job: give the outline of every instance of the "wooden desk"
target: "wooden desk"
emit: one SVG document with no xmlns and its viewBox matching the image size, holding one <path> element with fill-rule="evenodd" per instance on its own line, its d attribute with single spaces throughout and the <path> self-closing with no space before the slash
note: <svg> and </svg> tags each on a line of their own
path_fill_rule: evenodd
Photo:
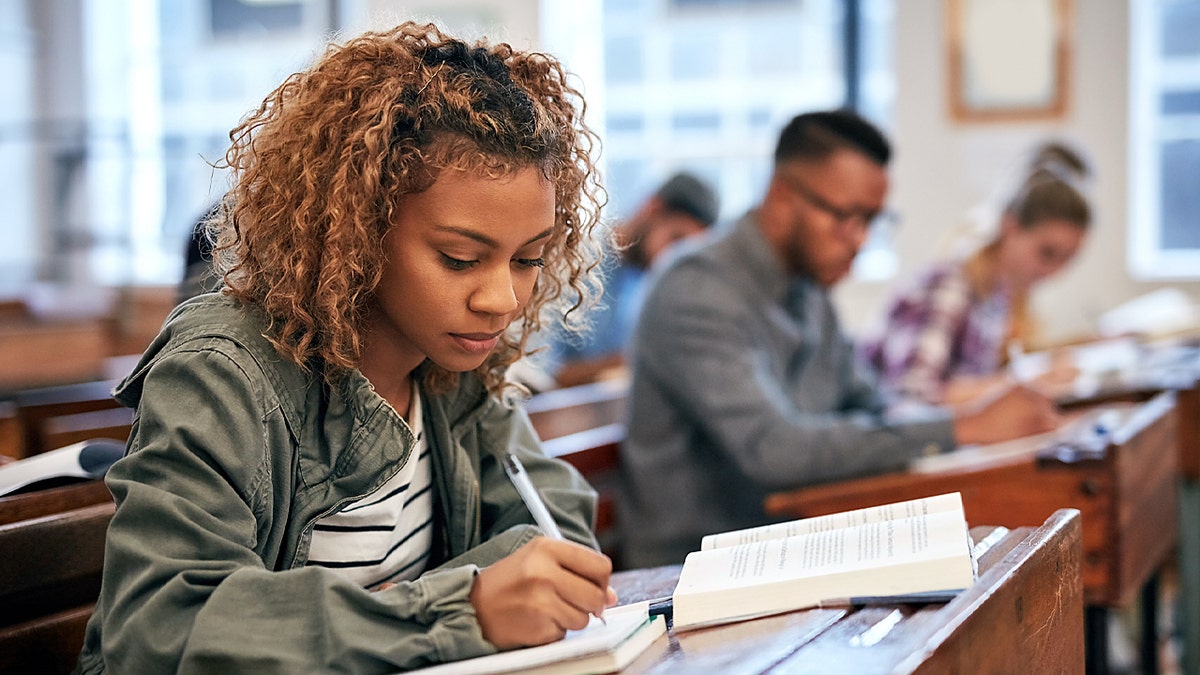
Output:
<svg viewBox="0 0 1200 675">
<path fill-rule="evenodd" d="M 524 405 L 540 438 L 545 440 L 619 423 L 623 423 L 624 408 L 628 394 L 629 383 L 622 381 L 604 381 L 595 383 L 547 391 L 531 397 Z"/>
<path fill-rule="evenodd" d="M 22 431 L 23 456 L 31 456 L 56 448 L 48 444 L 55 442 L 54 438 L 47 439 L 46 423 L 54 418 L 82 413 L 122 408 L 112 396 L 111 391 L 118 382 L 114 380 L 94 380 L 81 383 L 23 390 L 16 393 L 12 399 Z M 122 439 L 128 436 L 128 429 L 123 429 L 124 436 L 104 432 L 107 426 L 95 433 L 92 437 L 109 436 Z M 119 411 L 118 416 L 124 416 L 128 421 L 132 421 L 131 413 Z"/>
<path fill-rule="evenodd" d="M 682 633 L 658 640 L 625 673 L 672 672 L 733 674 L 764 673 L 999 673 L 1029 672 L 1082 673 L 1084 668 L 1082 588 L 1079 573 L 1081 562 L 1081 519 L 1077 510 L 1058 510 L 1039 527 L 973 527 L 971 533 L 981 554 L 978 583 L 947 604 L 886 606 L 866 608 L 806 610 Z M 611 582 L 624 604 L 670 595 L 678 578 L 680 565 L 615 573 Z"/>
<path fill-rule="evenodd" d="M 1182 645 L 1181 663 L 1183 672 L 1200 674 L 1200 347 L 1176 342 L 1139 345 L 1136 366 L 1116 376 L 1098 381 L 1091 387 L 1077 388 L 1059 402 L 1066 409 L 1117 401 L 1144 401 L 1163 391 L 1175 391 L 1178 422 L 1179 482 L 1178 486 L 1179 514 L 1178 568 L 1179 572 L 1178 619 Z M 1142 609 L 1144 614 L 1154 614 L 1153 594 L 1145 595 L 1150 605 Z"/>
<path fill-rule="evenodd" d="M 1092 455 L 1048 457 L 1038 456 L 1046 439 L 1031 440 L 1023 449 L 1019 443 L 973 450 L 946 456 L 904 472 L 805 488 L 768 497 L 764 508 L 772 515 L 791 518 L 807 517 L 954 491 L 961 491 L 968 521 L 997 523 L 1011 528 L 1041 522 L 1058 508 L 1077 508 L 1082 514 L 1083 565 L 1082 578 L 1086 605 L 1103 610 L 1129 606 L 1162 566 L 1175 546 L 1178 518 L 1176 492 L 1177 469 L 1175 395 L 1167 391 L 1144 403 L 1127 405 L 1121 424 Z M 1097 669 L 1102 669 L 1107 648 L 1106 612 L 1089 612 L 1089 648 Z M 1155 641 L 1154 625 L 1148 625 L 1146 640 Z"/>
<path fill-rule="evenodd" d="M 1088 386 L 1078 387 L 1060 397 L 1059 406 L 1065 409 L 1085 408 L 1116 401 L 1145 401 L 1164 391 L 1175 391 L 1177 395 L 1177 410 L 1180 420 L 1178 451 L 1180 475 L 1187 480 L 1200 483 L 1200 348 L 1182 345 L 1143 346 L 1138 366 L 1129 372 L 1093 382 Z"/>
<path fill-rule="evenodd" d="M 75 664 L 83 644 L 85 628 L 99 593 L 107 527 L 116 505 L 109 501 L 62 512 L 0 525 L 0 673 L 69 673 Z"/>
<path fill-rule="evenodd" d="M 112 350 L 104 320 L 97 318 L 89 319 L 57 320 L 25 319 L 0 323 L 0 390 L 11 391 L 29 387 L 47 386 L 67 382 L 84 381 L 100 377 L 104 359 Z"/>
</svg>

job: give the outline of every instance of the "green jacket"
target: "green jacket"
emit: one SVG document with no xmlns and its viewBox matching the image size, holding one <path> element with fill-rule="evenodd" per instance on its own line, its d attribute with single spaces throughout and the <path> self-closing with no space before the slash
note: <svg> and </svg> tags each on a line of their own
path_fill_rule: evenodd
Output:
<svg viewBox="0 0 1200 675">
<path fill-rule="evenodd" d="M 425 398 L 425 426 L 433 453 L 436 492 L 434 550 L 426 574 L 381 592 L 369 592 L 322 567 L 305 567 L 314 521 L 375 489 L 402 466 L 414 441 L 398 416 L 357 370 L 332 391 L 320 378 L 282 359 L 262 335 L 262 322 L 228 298 L 207 294 L 177 307 L 135 369 L 115 390 L 116 399 L 137 411 L 126 455 L 106 475 L 118 507 L 108 532 L 102 591 L 89 625 L 78 668 L 81 673 L 387 672 L 495 652 L 483 638 L 468 597 L 477 569 L 508 555 L 539 533 L 493 453 L 508 449 L 518 454 L 568 538 L 594 547 L 595 493 L 571 466 L 545 457 L 526 414 L 489 396 L 476 377 L 464 376 L 456 392 Z"/>
</svg>

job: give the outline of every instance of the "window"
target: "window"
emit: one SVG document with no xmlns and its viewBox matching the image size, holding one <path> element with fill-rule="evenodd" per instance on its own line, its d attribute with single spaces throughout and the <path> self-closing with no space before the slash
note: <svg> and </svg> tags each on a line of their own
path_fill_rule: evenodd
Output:
<svg viewBox="0 0 1200 675">
<path fill-rule="evenodd" d="M 731 216 L 750 206 L 765 186 L 766 171 L 747 171 L 750 166 L 769 163 L 775 135 L 785 121 L 800 110 L 840 105 L 844 91 L 838 39 L 841 0 L 761 1 L 603 0 L 602 7 L 606 66 L 622 61 L 622 72 L 607 75 L 603 98 L 608 120 L 641 119 L 642 125 L 617 125 L 603 130 L 606 163 L 616 182 L 609 181 L 609 216 L 626 217 L 659 182 L 677 170 L 707 166 L 721 196 L 723 216 Z M 620 45 L 620 56 L 611 52 Z M 636 79 L 624 75 L 636 71 Z"/>
<path fill-rule="evenodd" d="M 1200 278 L 1200 193 L 1197 189 L 1197 178 L 1200 174 L 1200 40 L 1200 0 L 1130 1 L 1132 69 L 1131 98 L 1129 252 L 1130 273 L 1141 279 Z"/>
<path fill-rule="evenodd" d="M 781 127 L 796 113 L 844 105 L 852 84 L 858 109 L 885 127 L 893 92 L 890 47 L 893 0 L 602 0 L 604 87 L 601 93 L 606 125 L 602 132 L 610 218 L 624 218 L 672 172 L 688 169 L 709 180 L 719 192 L 723 220 L 738 217 L 760 199 L 769 179 L 774 142 Z M 887 278 L 896 270 L 890 238 L 884 232 L 867 243 L 854 271 L 859 278 Z M 847 21 L 856 21 L 855 59 L 847 48 Z M 851 75 L 847 70 L 855 64 L 859 70 Z"/>
</svg>

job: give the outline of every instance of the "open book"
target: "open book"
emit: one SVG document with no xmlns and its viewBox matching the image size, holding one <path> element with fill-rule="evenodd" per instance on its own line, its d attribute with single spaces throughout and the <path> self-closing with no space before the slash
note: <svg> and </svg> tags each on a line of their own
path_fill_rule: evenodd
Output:
<svg viewBox="0 0 1200 675">
<path fill-rule="evenodd" d="M 679 631 L 810 607 L 855 604 L 858 598 L 895 597 L 895 601 L 942 600 L 971 585 L 978 575 L 960 493 L 949 494 L 713 535 L 703 538 L 701 549 L 688 555 L 673 595 L 673 629 Z"/>
<path fill-rule="evenodd" d="M 516 672 L 543 675 L 585 675 L 614 672 L 625 668 L 667 630 L 663 616 L 649 617 L 647 601 L 609 609 L 604 614 L 604 622 L 593 617 L 586 629 L 569 631 L 563 639 L 543 645 L 493 654 L 439 665 L 417 671 L 424 675 L 475 675 Z"/>
<path fill-rule="evenodd" d="M 109 467 L 124 455 L 125 443 L 111 439 L 98 438 L 83 441 L 0 466 L 0 496 L 41 487 L 52 487 L 82 480 L 103 478 Z"/>
</svg>

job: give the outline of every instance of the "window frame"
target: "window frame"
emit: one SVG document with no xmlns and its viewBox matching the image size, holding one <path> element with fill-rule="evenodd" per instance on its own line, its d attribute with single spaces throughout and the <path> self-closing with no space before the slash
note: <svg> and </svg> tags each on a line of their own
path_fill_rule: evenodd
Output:
<svg viewBox="0 0 1200 675">
<path fill-rule="evenodd" d="M 1161 173 L 1162 141 L 1176 137 L 1200 139 L 1200 134 L 1177 134 L 1172 123 L 1158 109 L 1162 94 L 1170 87 L 1191 80 L 1200 87 L 1200 75 L 1187 76 L 1187 70 L 1171 63 L 1161 56 L 1161 1 L 1149 2 L 1131 0 L 1128 4 L 1130 19 L 1130 75 L 1129 190 L 1127 228 L 1127 263 L 1132 279 L 1151 281 L 1200 279 L 1200 247 L 1185 249 L 1163 249 L 1161 188 L 1163 178 Z M 1192 63 L 1200 66 L 1200 55 Z"/>
</svg>

